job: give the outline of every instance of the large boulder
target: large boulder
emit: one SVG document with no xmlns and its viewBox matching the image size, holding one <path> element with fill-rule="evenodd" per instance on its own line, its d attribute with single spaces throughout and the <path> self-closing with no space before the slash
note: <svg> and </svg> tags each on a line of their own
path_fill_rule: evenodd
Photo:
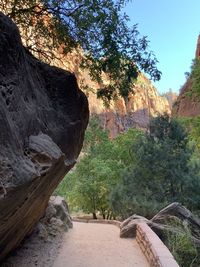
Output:
<svg viewBox="0 0 200 267">
<path fill-rule="evenodd" d="M 52 196 L 49 201 L 47 208 L 43 216 L 40 220 L 37 225 L 34 229 L 32 235 L 38 235 L 38 240 L 41 238 L 46 241 L 51 239 L 55 237 L 58 233 L 68 231 L 68 229 L 73 227 L 71 216 L 70 217 L 68 206 L 66 202 L 63 197 L 57 196 Z"/>
<path fill-rule="evenodd" d="M 162 224 L 158 224 L 151 221 L 144 217 L 134 214 L 121 223 L 120 228 L 120 237 L 123 238 L 131 238 L 136 237 L 137 224 L 140 223 L 144 223 L 148 224 L 161 238 L 164 227 Z"/>
<path fill-rule="evenodd" d="M 88 121 L 88 105 L 86 97 L 79 89 L 74 75 L 69 72 L 48 65 L 39 61 L 26 50 L 22 45 L 18 29 L 14 23 L 6 16 L 0 13 L 0 123 L 1 127 L 0 134 L 0 261 L 13 249 L 18 246 L 27 234 L 31 232 L 33 227 L 43 215 L 48 204 L 49 199 L 52 193 L 64 176 L 74 165 L 81 149 L 85 131 Z"/>
<path fill-rule="evenodd" d="M 166 237 L 166 232 L 169 231 L 173 233 L 176 233 L 180 231 L 180 227 L 179 229 L 174 223 L 181 225 L 183 230 L 187 226 L 191 233 L 192 239 L 197 246 L 200 247 L 200 219 L 198 218 L 190 211 L 179 203 L 175 202 L 164 208 L 160 211 L 150 220 L 149 220 L 144 217 L 136 215 L 131 216 L 121 223 L 120 228 L 120 237 L 124 238 L 131 237 L 136 237 L 136 230 L 137 224 L 142 222 L 147 223 L 158 236 L 164 241 Z"/>
</svg>

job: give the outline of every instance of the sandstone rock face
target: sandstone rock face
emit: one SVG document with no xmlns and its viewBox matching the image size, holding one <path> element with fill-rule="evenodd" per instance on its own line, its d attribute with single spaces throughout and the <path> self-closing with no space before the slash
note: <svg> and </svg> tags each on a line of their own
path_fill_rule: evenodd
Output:
<svg viewBox="0 0 200 267">
<path fill-rule="evenodd" d="M 177 94 L 170 89 L 169 91 L 164 94 L 164 97 L 168 100 L 171 111 L 172 109 L 172 108 L 177 99 Z"/>
<path fill-rule="evenodd" d="M 72 222 L 69 213 L 67 204 L 63 198 L 58 196 L 52 196 L 49 201 L 47 208 L 43 217 L 39 221 L 32 231 L 25 239 L 18 249 L 9 255 L 0 265 L 2 267 L 16 267 L 43 266 L 48 267 L 53 266 L 55 260 L 58 254 L 62 244 L 63 236 L 68 229 L 72 227 Z"/>
<path fill-rule="evenodd" d="M 14 248 L 17 247 L 23 239 L 32 229 L 44 212 L 48 204 L 48 201 L 53 191 L 64 176 L 71 168 L 75 163 L 82 146 L 84 134 L 88 121 L 88 105 L 86 97 L 79 89 L 74 75 L 61 69 L 42 63 L 32 56 L 22 45 L 19 33 L 17 28 L 13 22 L 0 12 L 0 122 L 1 126 L 0 137 L 0 261 Z"/>
<path fill-rule="evenodd" d="M 196 51 L 195 56 L 196 58 L 200 58 L 200 34 L 198 37 Z"/>
<path fill-rule="evenodd" d="M 193 95 L 192 97 L 191 94 L 192 82 L 190 77 L 182 88 L 180 94 L 177 99 L 173 106 L 172 113 L 173 116 L 188 117 L 192 117 L 200 115 L 200 103 L 197 97 Z"/>
<path fill-rule="evenodd" d="M 101 100 L 95 98 L 90 92 L 89 97 L 90 112 L 93 114 L 97 114 L 100 116 L 103 126 L 109 130 L 110 136 L 111 138 L 115 138 L 118 134 L 128 130 L 128 129 L 132 127 L 147 128 L 150 118 L 162 114 L 166 113 L 170 114 L 171 112 L 169 104 L 166 98 L 159 95 L 156 89 L 152 84 L 150 80 L 146 78 L 144 74 L 140 74 L 138 81 L 134 89 L 134 93 L 129 95 L 129 100 L 126 102 L 121 98 L 112 102 L 109 108 L 105 108 Z"/>
<path fill-rule="evenodd" d="M 116 101 L 111 101 L 109 108 L 105 106 L 102 100 L 97 98 L 96 94 L 100 86 L 100 85 L 93 81 L 91 79 L 87 70 L 79 68 L 81 61 L 81 57 L 84 55 L 79 51 L 75 51 L 60 61 L 56 59 L 52 62 L 54 65 L 59 66 L 66 69 L 70 69 L 70 71 L 74 72 L 80 85 L 89 86 L 87 87 L 91 89 L 85 92 L 88 98 L 90 113 L 94 114 L 99 116 L 101 121 L 104 128 L 108 129 L 111 138 L 115 138 L 118 134 L 128 130 L 129 128 L 134 127 L 147 128 L 150 118 L 164 113 L 171 114 L 171 110 L 169 102 L 166 98 L 159 95 L 156 89 L 151 82 L 144 74 L 140 74 L 136 85 L 134 89 L 134 93 L 129 95 L 129 99 L 126 103 L 123 98 L 119 97 Z M 104 76 L 104 84 L 108 84 L 107 76 Z M 57 54 L 57 58 L 59 58 L 59 54 Z"/>
<path fill-rule="evenodd" d="M 58 196 L 52 196 L 49 201 L 47 208 L 44 215 L 40 220 L 36 227 L 35 227 L 33 231 L 37 233 L 39 238 L 41 238 L 46 241 L 50 240 L 60 232 L 68 231 L 68 229 L 73 227 L 72 219 L 71 219 L 66 201 L 62 197 Z"/>
<path fill-rule="evenodd" d="M 137 83 L 134 89 L 134 94 L 130 94 L 128 103 L 125 103 L 124 99 L 120 98 L 118 100 L 112 101 L 109 108 L 105 107 L 103 101 L 97 98 L 97 91 L 102 85 L 92 80 L 87 69 L 84 69 L 80 67 L 84 54 L 83 50 L 79 47 L 66 55 L 63 50 L 62 46 L 57 49 L 50 50 L 45 52 L 52 53 L 56 56 L 51 60 L 51 64 L 74 73 L 77 79 L 79 85 L 84 91 L 88 98 L 90 113 L 99 116 L 103 126 L 109 131 L 111 139 L 115 137 L 120 133 L 126 131 L 131 127 L 147 128 L 150 118 L 164 113 L 170 114 L 171 112 L 170 104 L 166 98 L 159 95 L 156 89 L 151 82 L 144 74 L 140 75 Z M 25 46 L 31 46 L 33 39 L 36 38 L 38 43 L 46 45 L 45 44 L 46 40 L 41 39 L 38 41 L 38 36 L 35 36 L 35 31 L 34 26 L 29 28 L 29 33 L 27 38 L 27 30 L 25 34 L 21 28 L 21 34 L 24 38 L 23 39 Z M 103 78 L 103 84 L 105 85 L 109 84 L 109 79 L 104 73 Z M 82 88 L 88 88 L 85 90 Z"/>
<path fill-rule="evenodd" d="M 172 114 L 173 116 L 188 117 L 192 117 L 200 115 L 200 102 L 198 98 L 194 95 L 191 95 L 192 83 L 192 81 L 190 77 L 189 77 L 185 84 L 184 84 L 176 101 L 174 105 L 173 104 Z M 196 59 L 200 59 L 200 35 L 199 35 L 196 48 L 195 57 Z"/>
</svg>

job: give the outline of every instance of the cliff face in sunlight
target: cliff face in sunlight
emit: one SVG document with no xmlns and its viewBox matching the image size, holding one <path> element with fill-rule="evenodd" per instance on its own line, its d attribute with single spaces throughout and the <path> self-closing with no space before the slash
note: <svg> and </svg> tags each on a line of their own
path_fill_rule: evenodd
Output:
<svg viewBox="0 0 200 267">
<path fill-rule="evenodd" d="M 95 82 L 91 80 L 90 76 L 88 71 L 80 68 L 81 61 L 84 55 L 81 49 L 74 50 L 71 54 L 65 55 L 63 53 L 62 47 L 57 51 L 52 51 L 55 55 L 54 59 L 51 60 L 50 64 L 56 66 L 74 73 L 77 79 L 80 88 L 84 91 L 88 98 L 89 104 L 90 114 L 97 114 L 101 119 L 103 126 L 108 129 L 110 133 L 110 137 L 116 137 L 120 133 L 125 131 L 131 127 L 137 127 L 146 128 L 148 124 L 150 117 L 165 113 L 171 114 L 170 105 L 166 98 L 159 95 L 156 89 L 149 80 L 142 73 L 139 78 L 136 86 L 134 89 L 134 93 L 129 96 L 128 104 L 121 98 L 112 102 L 109 108 L 104 106 L 103 100 L 97 99 L 96 93 L 100 86 Z M 30 34 L 34 37 L 34 29 L 30 30 Z M 106 76 L 104 78 L 104 84 L 108 83 Z M 85 87 L 89 88 L 86 90 L 82 89 Z"/>
<path fill-rule="evenodd" d="M 80 48 L 72 52 L 66 56 L 63 52 L 63 48 L 61 46 L 59 50 L 49 52 L 54 54 L 54 56 L 51 60 L 50 64 L 74 73 L 80 88 L 84 91 L 88 98 L 90 113 L 100 116 L 103 126 L 109 130 L 111 138 L 131 127 L 137 127 L 146 128 L 149 122 L 150 117 L 165 113 L 171 114 L 171 112 L 169 104 L 166 98 L 159 95 L 156 89 L 148 79 L 142 73 L 140 76 L 134 90 L 134 94 L 130 94 L 128 104 L 121 98 L 112 102 L 109 108 L 105 107 L 103 101 L 96 98 L 96 93 L 99 88 L 99 85 L 91 79 L 88 71 L 80 68 L 81 61 L 84 55 Z M 29 47 L 35 38 L 39 45 L 46 44 L 46 41 L 35 35 L 35 31 L 34 27 L 30 27 L 28 33 L 28 34 L 21 29 L 21 33 L 24 45 Z M 106 76 L 104 78 L 104 84 L 108 83 Z M 48 23 L 49 17 L 43 19 Z M 48 47 L 45 53 L 49 54 Z M 89 87 L 89 89 L 83 90 L 84 87 Z M 27 37 L 23 39 L 23 35 Z"/>
<path fill-rule="evenodd" d="M 138 83 L 134 89 L 134 94 L 130 95 L 128 103 L 125 103 L 124 99 L 120 98 L 112 103 L 110 109 L 105 109 L 104 105 L 98 106 L 99 101 L 93 95 L 93 102 L 91 97 L 89 97 L 89 102 L 90 108 L 91 113 L 98 113 L 102 120 L 103 124 L 109 131 L 111 137 L 116 137 L 118 134 L 127 130 L 131 127 L 147 128 L 149 121 L 152 116 L 156 116 L 165 112 L 170 113 L 169 105 L 167 100 L 159 95 L 156 89 L 144 75 L 140 75 Z M 100 107 L 98 109 L 95 107 Z"/>
<path fill-rule="evenodd" d="M 192 86 L 192 82 L 190 78 L 189 78 L 182 88 L 180 94 L 177 99 L 173 106 L 172 113 L 173 116 L 188 117 L 192 117 L 200 115 L 200 104 L 199 99 L 195 96 L 191 96 L 190 94 Z"/>
<path fill-rule="evenodd" d="M 116 137 L 120 133 L 125 131 L 131 127 L 135 127 L 146 128 L 149 122 L 150 117 L 165 113 L 171 114 L 170 106 L 168 101 L 165 97 L 161 97 L 158 93 L 156 89 L 148 78 L 143 74 L 139 75 L 138 81 L 134 90 L 134 94 L 130 94 L 129 101 L 125 103 L 124 99 L 120 97 L 116 100 L 111 102 L 110 107 L 106 107 L 101 99 L 97 99 L 96 93 L 99 87 L 99 85 L 93 81 L 91 79 L 87 70 L 83 70 L 79 67 L 80 65 L 82 55 L 80 51 L 78 52 L 74 51 L 73 53 L 61 60 L 55 59 L 52 63 L 57 66 L 64 68 L 72 72 L 74 72 L 77 78 L 79 85 L 86 85 L 91 89 L 84 92 L 88 97 L 90 113 L 92 114 L 96 114 L 100 117 L 103 127 L 109 130 L 110 136 L 112 138 Z M 104 82 L 107 82 L 105 76 Z"/>
<path fill-rule="evenodd" d="M 168 92 L 164 93 L 164 95 L 163 96 L 167 99 L 171 110 L 172 110 L 172 108 L 177 99 L 178 95 L 170 89 Z"/>
<path fill-rule="evenodd" d="M 195 95 L 191 95 L 192 83 L 192 81 L 190 77 L 189 77 L 185 84 L 184 84 L 176 101 L 173 107 L 172 111 L 172 115 L 174 116 L 191 117 L 200 115 L 200 103 L 199 99 Z M 200 57 L 200 35 L 198 38 L 195 56 L 198 60 Z"/>
</svg>

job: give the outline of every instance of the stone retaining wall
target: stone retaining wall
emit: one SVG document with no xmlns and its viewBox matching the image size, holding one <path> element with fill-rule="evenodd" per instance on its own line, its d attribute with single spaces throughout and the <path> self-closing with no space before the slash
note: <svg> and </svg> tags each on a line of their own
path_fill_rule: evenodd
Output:
<svg viewBox="0 0 200 267">
<path fill-rule="evenodd" d="M 136 235 L 136 239 L 143 253 L 146 257 L 150 265 L 150 267 L 179 267 L 173 256 L 168 249 L 160 239 L 146 223 L 138 223 L 137 226 Z M 93 223 L 107 224 L 111 224 L 115 225 L 120 228 L 121 221 L 111 220 L 105 220 L 101 219 L 97 220 L 89 219 L 83 219 L 73 218 L 72 220 L 76 222 Z"/>
<path fill-rule="evenodd" d="M 146 223 L 138 223 L 137 226 L 136 235 L 136 239 L 143 253 L 146 257 L 151 267 L 179 267 L 173 256 L 168 249 L 160 239 L 152 230 Z"/>
</svg>

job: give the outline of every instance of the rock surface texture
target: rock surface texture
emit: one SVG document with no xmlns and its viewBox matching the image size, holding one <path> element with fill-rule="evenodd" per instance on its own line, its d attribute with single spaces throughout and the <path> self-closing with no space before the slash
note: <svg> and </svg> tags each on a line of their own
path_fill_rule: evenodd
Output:
<svg viewBox="0 0 200 267">
<path fill-rule="evenodd" d="M 102 100 L 97 98 L 97 90 L 103 86 L 101 85 L 91 79 L 88 70 L 80 67 L 83 55 L 83 54 L 79 49 L 78 51 L 74 51 L 66 56 L 62 54 L 62 51 L 55 52 L 56 56 L 52 63 L 54 65 L 71 71 L 76 75 L 78 83 L 85 88 L 89 88 L 84 92 L 87 94 L 91 115 L 96 115 L 99 117 L 103 127 L 107 129 L 111 138 L 115 138 L 118 134 L 126 131 L 132 127 L 146 128 L 149 125 L 149 118 L 166 113 L 171 114 L 171 109 L 167 98 L 160 96 L 157 90 L 150 80 L 142 73 L 139 75 L 137 83 L 134 88 L 134 93 L 129 95 L 129 99 L 126 103 L 122 97 L 121 97 L 111 102 L 109 107 L 105 106 Z M 109 80 L 104 73 L 103 78 L 103 84 L 108 85 Z"/>
<path fill-rule="evenodd" d="M 105 106 L 102 100 L 97 98 L 97 92 L 99 88 L 110 83 L 110 79 L 106 74 L 102 74 L 102 83 L 99 83 L 93 80 L 87 68 L 81 68 L 81 64 L 84 57 L 84 52 L 80 47 L 66 54 L 61 46 L 50 51 L 45 45 L 45 41 L 41 39 L 38 40 L 38 35 L 35 35 L 35 28 L 33 24 L 28 30 L 28 32 L 21 29 L 22 40 L 26 46 L 31 46 L 34 38 L 41 46 L 41 50 L 45 50 L 46 54 L 55 54 L 50 60 L 51 65 L 73 72 L 76 76 L 78 83 L 88 97 L 89 107 L 91 115 L 96 115 L 99 117 L 103 127 L 107 129 L 111 138 L 115 138 L 118 134 L 126 131 L 131 127 L 148 128 L 149 120 L 152 116 L 154 117 L 160 114 L 166 113 L 171 114 L 171 109 L 168 100 L 164 97 L 160 96 L 156 89 L 151 82 L 145 75 L 141 73 L 136 84 L 133 89 L 134 93 L 129 95 L 129 100 L 123 101 L 125 100 L 121 97 L 111 102 L 109 107 Z"/>
<path fill-rule="evenodd" d="M 71 65 L 67 65 L 69 60 L 64 61 L 62 65 L 60 62 L 54 62 L 54 64 L 59 65 L 60 63 L 63 68 L 68 67 L 71 71 L 75 73 L 79 83 L 81 85 L 82 83 L 92 89 L 84 93 L 87 93 L 90 110 L 91 115 L 96 115 L 99 117 L 103 127 L 107 129 L 111 138 L 115 138 L 117 135 L 126 131 L 132 127 L 147 128 L 149 123 L 150 118 L 166 113 L 171 115 L 171 108 L 167 98 L 160 96 L 157 90 L 150 80 L 142 73 L 139 75 L 137 83 L 133 89 L 134 93 L 131 93 L 127 102 L 121 97 L 111 102 L 109 107 L 105 106 L 102 100 L 97 98 L 97 92 L 100 87 L 101 86 L 91 80 L 87 70 L 82 70 L 80 67 L 77 72 L 77 64 L 80 60 L 75 53 L 72 57 L 74 61 L 70 59 Z M 105 75 L 104 79 L 104 84 L 109 83 Z"/>
<path fill-rule="evenodd" d="M 18 246 L 23 239 L 27 235 L 42 216 L 48 204 L 49 199 L 52 193 L 58 184 L 75 163 L 82 146 L 84 134 L 88 121 L 88 104 L 85 95 L 79 90 L 75 76 L 71 73 L 55 67 L 52 67 L 39 61 L 30 54 L 22 45 L 18 29 L 14 23 L 0 12 L 0 123 L 1 127 L 0 136 L 0 261 L 13 249 Z"/>
<path fill-rule="evenodd" d="M 200 115 L 200 104 L 199 100 L 195 95 L 191 96 L 192 80 L 189 78 L 182 88 L 180 94 L 177 99 L 173 106 L 172 113 L 173 116 L 186 117 L 194 117 Z"/>
<path fill-rule="evenodd" d="M 67 204 L 63 198 L 58 196 L 52 196 L 49 201 L 48 206 L 43 217 L 40 220 L 29 236 L 23 241 L 19 248 L 9 255 L 4 262 L 1 263 L 0 267 L 33 267 L 37 266 L 44 267 L 44 266 L 49 267 L 53 266 L 54 261 L 58 255 L 63 240 L 63 236 L 65 235 L 69 228 L 72 228 L 72 222 L 69 213 Z"/>
<path fill-rule="evenodd" d="M 69 212 L 68 206 L 66 202 L 63 197 L 57 196 L 51 196 L 47 208 L 44 215 L 40 220 L 37 225 L 33 230 L 39 234 L 37 235 L 47 241 L 48 239 L 52 240 L 52 237 L 56 236 L 58 232 L 61 232 L 68 231 L 68 229 L 73 227 L 72 219 L 71 218 Z"/>
<path fill-rule="evenodd" d="M 164 97 L 167 99 L 171 110 L 172 110 L 173 106 L 177 99 L 177 94 L 170 89 L 168 92 L 164 93 Z"/>
<path fill-rule="evenodd" d="M 144 74 L 140 74 L 138 81 L 134 88 L 134 93 L 129 95 L 129 99 L 126 103 L 123 98 L 119 97 L 118 100 L 113 101 L 110 107 L 106 108 L 101 103 L 99 99 L 94 99 L 90 93 L 89 100 L 90 110 L 92 114 L 97 114 L 100 118 L 104 127 L 109 130 L 110 136 L 111 138 L 115 138 L 118 134 L 126 131 L 132 127 L 147 128 L 151 118 L 165 113 L 170 114 L 171 112 L 170 107 L 168 101 L 165 97 L 161 97 L 149 79 L 146 78 Z"/>
<path fill-rule="evenodd" d="M 173 116 L 188 117 L 192 117 L 200 115 L 200 102 L 197 96 L 193 95 L 191 95 L 192 83 L 192 81 L 190 77 L 189 77 L 185 84 L 184 84 L 176 101 L 173 106 L 172 113 Z M 200 34 L 197 41 L 196 53 L 195 51 L 195 57 L 196 59 L 200 59 Z"/>
<path fill-rule="evenodd" d="M 197 247 L 200 248 L 200 219 L 192 214 L 192 212 L 177 202 L 175 202 L 160 210 L 150 221 L 144 217 L 136 215 L 131 216 L 121 223 L 120 228 L 120 237 L 124 238 L 131 237 L 135 237 L 136 233 L 136 228 L 138 223 L 144 223 L 148 224 L 151 229 L 165 242 L 166 238 L 166 231 L 172 232 L 175 236 L 183 231 L 185 232 L 186 225 L 190 231 L 192 236 L 192 240 Z M 178 228 L 177 225 L 182 226 Z"/>
</svg>

